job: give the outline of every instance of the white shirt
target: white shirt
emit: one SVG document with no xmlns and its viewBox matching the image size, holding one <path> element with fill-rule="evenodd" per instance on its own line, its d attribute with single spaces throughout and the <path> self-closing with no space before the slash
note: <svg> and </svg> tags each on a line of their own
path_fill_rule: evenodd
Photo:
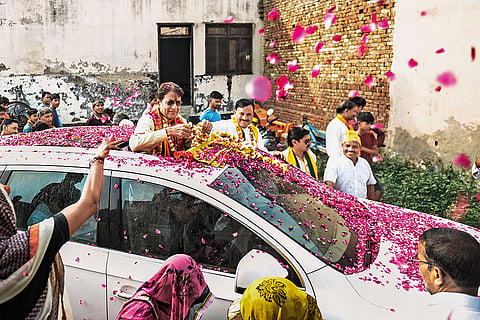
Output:
<svg viewBox="0 0 480 320">
<path fill-rule="evenodd" d="M 329 157 L 339 157 L 343 155 L 342 144 L 345 137 L 346 132 L 348 129 L 347 125 L 346 125 L 338 119 L 334 118 L 328 125 L 326 131 L 326 147 L 327 153 Z"/>
<path fill-rule="evenodd" d="M 480 320 L 480 298 L 461 293 L 447 292 L 441 292 L 430 296 L 425 307 L 420 310 L 413 310 L 403 319 L 420 319 L 424 320 L 428 319 L 443 320 Z"/>
<path fill-rule="evenodd" d="M 472 174 L 475 179 L 479 180 L 480 178 L 480 169 L 476 167 L 475 160 L 473 163 L 472 170 Z"/>
<path fill-rule="evenodd" d="M 238 133 L 235 125 L 234 124 L 232 118 L 227 120 L 223 120 L 212 123 L 213 127 L 212 128 L 212 132 L 225 132 L 227 133 L 236 139 L 238 139 Z M 256 143 L 250 139 L 250 131 L 249 127 L 245 128 L 242 128 L 245 136 L 245 140 L 241 145 L 248 146 L 252 146 L 257 148 L 263 151 L 268 152 L 264 145 L 263 139 L 259 132 L 257 143 Z"/>
<path fill-rule="evenodd" d="M 332 181 L 335 185 L 335 189 L 340 190 L 346 193 L 362 198 L 367 198 L 367 185 L 373 185 L 377 183 L 373 175 L 373 173 L 369 164 L 365 159 L 358 157 L 357 163 L 354 166 L 353 162 L 344 155 L 335 158 L 330 157 L 327 162 L 326 168 L 324 174 L 324 181 Z"/>
</svg>

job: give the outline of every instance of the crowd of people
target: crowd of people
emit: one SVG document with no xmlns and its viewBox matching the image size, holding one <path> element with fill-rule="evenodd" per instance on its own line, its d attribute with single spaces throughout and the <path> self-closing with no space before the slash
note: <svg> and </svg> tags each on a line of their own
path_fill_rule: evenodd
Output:
<svg viewBox="0 0 480 320">
<path fill-rule="evenodd" d="M 111 138 L 103 141 L 91 163 L 91 167 L 81 197 L 75 202 L 46 220 L 32 222 L 32 226 L 25 232 L 17 230 L 14 210 L 5 188 L 0 188 L 0 315 L 10 315 L 12 319 L 37 318 L 48 314 L 50 319 L 68 316 L 68 304 L 65 300 L 63 284 L 63 269 L 58 251 L 89 217 L 96 212 L 103 184 L 103 164 L 111 149 L 118 149 L 119 142 Z M 480 284 L 480 243 L 466 232 L 445 228 L 436 228 L 425 231 L 419 239 L 418 253 L 410 262 L 416 263 L 426 288 L 433 296 L 432 302 L 410 319 L 422 315 L 423 319 L 459 319 L 480 319 L 480 301 L 477 296 Z M 371 170 L 370 159 L 377 154 L 383 138 L 370 131 L 374 119 L 371 113 L 362 111 L 366 104 L 365 98 L 355 97 L 345 101 L 336 108 L 337 115 L 329 124 L 326 131 L 326 148 L 329 157 L 324 175 L 325 185 L 359 197 L 379 200 L 383 191 Z M 130 300 L 124 304 L 117 319 L 200 319 L 214 298 L 197 263 L 188 255 L 175 255 L 166 260 L 159 272 L 141 286 Z M 180 114 L 184 91 L 173 82 L 162 83 L 138 122 L 129 142 L 132 151 L 165 156 L 171 156 L 176 150 L 188 150 L 192 141 L 192 128 Z M 316 300 L 287 279 L 279 277 L 260 278 L 249 285 L 241 298 L 231 305 L 228 312 L 228 320 L 247 319 L 323 319 Z M 200 117 L 200 127 L 203 134 L 214 132 L 226 132 L 244 144 L 266 152 L 261 134 L 252 122 L 255 116 L 253 100 L 241 99 L 236 102 L 233 117 L 222 121 L 218 111 L 223 95 L 215 90 L 210 96 L 209 107 Z M 318 175 L 315 155 L 309 148 L 312 138 L 308 130 L 294 126 L 288 133 L 288 147 L 282 152 L 273 152 L 272 155 L 282 159 L 317 179 Z M 29 112 L 29 120 L 23 132 L 35 131 L 40 122 L 45 128 L 62 127 L 57 111 L 60 101 L 59 95 L 44 92 L 40 109 Z M 129 120 L 126 114 L 107 114 L 102 100 L 97 100 L 91 104 L 93 113 L 85 125 L 117 125 Z M 18 120 L 3 119 L 1 135 L 18 133 Z M 272 301 L 262 290 L 273 285 L 282 299 Z M 476 161 L 475 168 L 480 167 Z"/>
</svg>

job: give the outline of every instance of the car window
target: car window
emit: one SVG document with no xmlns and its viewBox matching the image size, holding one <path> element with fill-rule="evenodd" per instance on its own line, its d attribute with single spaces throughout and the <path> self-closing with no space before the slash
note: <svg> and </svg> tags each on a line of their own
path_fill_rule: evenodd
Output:
<svg viewBox="0 0 480 320">
<path fill-rule="evenodd" d="M 183 253 L 188 254 L 205 267 L 226 272 L 235 272 L 239 260 L 252 249 L 258 249 L 270 253 L 286 265 L 282 258 L 265 242 L 224 212 L 195 197 L 174 189 L 154 184 L 127 179 L 122 179 L 120 184 L 122 204 L 121 235 L 122 239 L 121 250 L 160 259 L 165 259 L 174 254 Z M 291 277 L 299 282 L 297 275 Z"/>
<path fill-rule="evenodd" d="M 343 218 L 333 209 L 327 206 L 318 198 L 310 194 L 299 185 L 289 181 L 282 176 L 273 174 L 267 171 L 256 171 L 243 168 L 229 167 L 210 186 L 236 200 L 255 213 L 278 228 L 316 256 L 342 270 L 347 267 L 352 267 L 358 258 L 355 248 L 359 237 L 347 227 Z"/>
<path fill-rule="evenodd" d="M 59 212 L 66 207 L 76 202 L 80 198 L 82 189 L 86 179 L 86 175 L 81 173 L 50 172 L 30 171 L 12 171 L 7 182 L 11 189 L 10 197 L 14 205 L 17 219 L 17 227 L 21 230 L 26 230 L 28 226 L 32 225 L 50 217 Z M 91 217 L 73 236 L 71 240 L 84 241 L 91 243 L 96 243 L 96 236 L 97 222 L 95 217 Z"/>
</svg>

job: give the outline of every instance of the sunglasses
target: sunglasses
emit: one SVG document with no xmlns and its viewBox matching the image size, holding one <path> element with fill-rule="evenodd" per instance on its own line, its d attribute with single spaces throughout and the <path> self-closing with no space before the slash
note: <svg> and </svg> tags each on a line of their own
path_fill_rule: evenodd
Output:
<svg viewBox="0 0 480 320">
<path fill-rule="evenodd" d="M 170 107 L 171 107 L 175 105 L 178 107 L 180 107 L 182 102 L 180 101 L 169 100 L 165 103 Z"/>
<path fill-rule="evenodd" d="M 312 141 L 312 139 L 308 138 L 306 139 L 302 142 L 306 145 L 310 144 Z"/>
</svg>

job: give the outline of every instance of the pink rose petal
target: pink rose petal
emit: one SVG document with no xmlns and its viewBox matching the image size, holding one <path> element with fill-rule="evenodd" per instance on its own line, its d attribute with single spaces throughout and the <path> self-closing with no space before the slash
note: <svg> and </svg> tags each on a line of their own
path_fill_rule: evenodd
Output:
<svg viewBox="0 0 480 320">
<path fill-rule="evenodd" d="M 441 90 L 441 86 L 437 86 L 434 90 L 438 92 L 442 91 Z"/>
<path fill-rule="evenodd" d="M 368 50 L 368 45 L 362 42 L 361 42 L 357 44 L 355 51 L 355 55 L 359 58 L 363 57 L 367 52 Z"/>
<path fill-rule="evenodd" d="M 269 79 L 263 76 L 257 76 L 248 82 L 245 89 L 248 96 L 252 99 L 254 99 L 260 101 L 265 101 L 269 99 L 271 94 L 271 83 Z"/>
<path fill-rule="evenodd" d="M 427 11 L 421 11 L 420 14 L 422 16 L 426 16 L 427 15 Z"/>
<path fill-rule="evenodd" d="M 382 128 L 385 126 L 381 123 L 374 123 L 376 124 L 372 124 L 371 129 L 375 129 Z"/>
<path fill-rule="evenodd" d="M 306 34 L 310 35 L 314 33 L 318 28 L 318 26 L 316 25 L 312 26 L 307 27 L 306 32 L 305 30 Z"/>
<path fill-rule="evenodd" d="M 385 17 L 381 22 L 377 24 L 377 27 L 380 29 L 384 29 L 388 28 L 389 24 L 388 25 L 388 21 Z"/>
<path fill-rule="evenodd" d="M 320 65 L 316 65 L 312 67 L 311 73 L 313 78 L 317 77 L 319 75 L 321 67 Z"/>
<path fill-rule="evenodd" d="M 80 262 L 80 258 L 78 257 L 76 257 L 75 262 Z"/>
<path fill-rule="evenodd" d="M 293 83 L 289 82 L 286 75 L 285 74 L 276 80 L 276 83 L 277 87 L 286 90 L 288 90 L 293 88 Z"/>
<path fill-rule="evenodd" d="M 321 50 L 324 44 L 322 41 L 319 41 L 315 44 L 314 51 L 317 53 Z"/>
<path fill-rule="evenodd" d="M 471 49 L 471 60 L 474 61 L 476 57 L 476 48 L 472 46 Z"/>
<path fill-rule="evenodd" d="M 106 288 L 106 284 L 102 284 L 100 285 L 104 288 Z"/>
<path fill-rule="evenodd" d="M 23 276 L 27 276 L 28 274 L 28 273 L 24 271 L 22 274 Z"/>
<path fill-rule="evenodd" d="M 441 48 L 435 51 L 436 54 L 440 54 L 445 52 L 444 48 Z"/>
<path fill-rule="evenodd" d="M 454 86 L 456 83 L 456 78 L 453 72 L 449 71 L 447 72 L 445 72 L 437 76 L 437 81 L 441 84 L 448 87 L 449 86 Z"/>
<path fill-rule="evenodd" d="M 234 16 L 230 16 L 228 17 L 222 22 L 227 23 L 232 23 L 234 19 Z"/>
<path fill-rule="evenodd" d="M 349 93 L 348 97 L 352 98 L 359 95 L 359 91 L 355 90 L 351 90 Z"/>
<path fill-rule="evenodd" d="M 287 65 L 290 72 L 294 72 L 298 70 L 299 66 L 298 65 L 297 60 L 291 60 L 293 61 L 289 61 Z"/>
<path fill-rule="evenodd" d="M 337 42 L 341 41 L 342 37 L 341 35 L 334 35 L 332 38 L 333 41 Z"/>
<path fill-rule="evenodd" d="M 368 32 L 372 32 L 376 30 L 376 25 L 374 24 L 367 24 L 369 25 L 365 25 L 360 28 L 362 29 L 360 29 L 362 33 Z"/>
<path fill-rule="evenodd" d="M 374 86 L 375 84 L 375 78 L 371 76 L 368 76 L 364 81 L 365 85 L 369 87 Z"/>
<path fill-rule="evenodd" d="M 416 62 L 412 57 L 408 62 L 409 67 L 412 68 L 416 67 L 418 64 L 417 60 Z"/>
<path fill-rule="evenodd" d="M 383 161 L 383 158 L 378 156 L 373 156 L 372 159 L 373 162 L 378 162 Z"/>
<path fill-rule="evenodd" d="M 301 25 L 297 25 L 294 29 L 292 33 L 292 39 L 295 43 L 299 44 L 303 42 L 305 38 L 306 35 L 305 30 Z"/>
<path fill-rule="evenodd" d="M 389 81 L 390 82 L 394 81 L 396 77 L 396 75 L 391 71 L 389 71 L 385 73 L 385 77 L 386 75 Z"/>
<path fill-rule="evenodd" d="M 279 16 L 278 12 L 276 8 L 274 8 L 268 13 L 267 17 L 267 20 L 274 20 L 274 21 L 278 19 L 279 17 Z"/>
<path fill-rule="evenodd" d="M 269 47 L 273 47 L 272 48 L 276 46 L 277 44 L 277 42 L 276 41 L 272 41 L 269 43 Z"/>
<path fill-rule="evenodd" d="M 468 156 L 467 156 L 464 152 L 457 157 L 452 160 L 453 164 L 457 166 L 465 168 L 469 168 L 471 165 L 471 161 Z"/>
<path fill-rule="evenodd" d="M 264 34 L 265 33 L 265 29 L 264 28 L 260 28 L 262 29 L 259 29 L 258 33 L 259 31 L 259 34 Z"/>
<path fill-rule="evenodd" d="M 272 53 L 268 55 L 267 54 L 266 61 L 267 61 L 271 63 L 272 64 L 277 64 L 278 62 L 279 57 L 278 57 L 277 53 L 274 52 Z"/>
<path fill-rule="evenodd" d="M 335 23 L 336 19 L 336 14 L 330 13 L 326 13 L 324 17 L 324 21 L 325 29 L 328 29 Z"/>
</svg>

